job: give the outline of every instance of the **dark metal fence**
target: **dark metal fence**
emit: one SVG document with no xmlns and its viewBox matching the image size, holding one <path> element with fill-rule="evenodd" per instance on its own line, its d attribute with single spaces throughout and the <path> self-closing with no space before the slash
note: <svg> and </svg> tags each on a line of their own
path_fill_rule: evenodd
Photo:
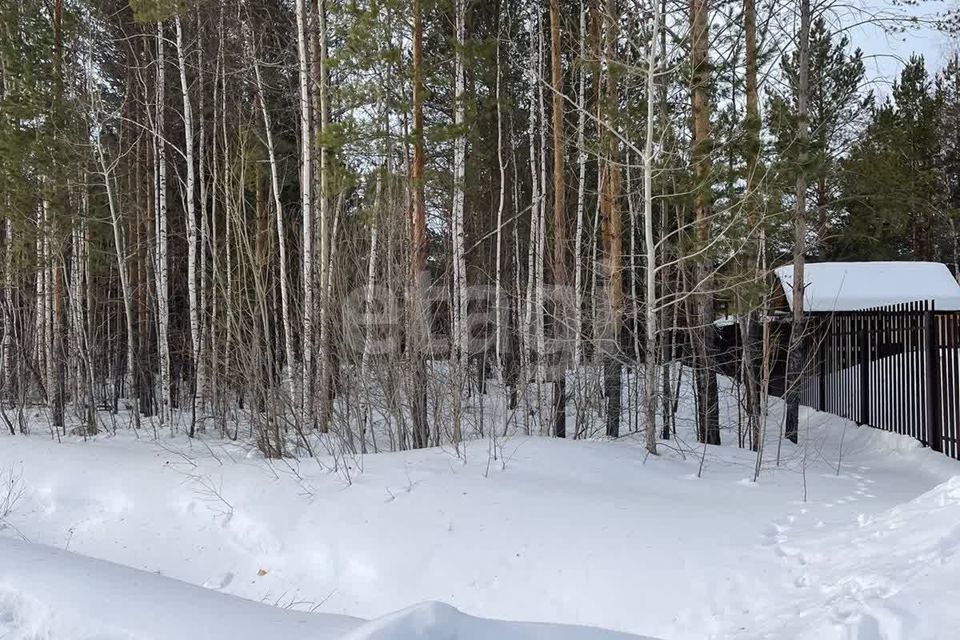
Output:
<svg viewBox="0 0 960 640">
<path fill-rule="evenodd" d="M 881 429 L 911 436 L 935 450 L 960 460 L 960 311 L 936 311 L 932 302 L 921 301 L 861 311 L 841 312 L 809 316 L 805 327 L 806 365 L 800 391 L 802 404 Z"/>
</svg>

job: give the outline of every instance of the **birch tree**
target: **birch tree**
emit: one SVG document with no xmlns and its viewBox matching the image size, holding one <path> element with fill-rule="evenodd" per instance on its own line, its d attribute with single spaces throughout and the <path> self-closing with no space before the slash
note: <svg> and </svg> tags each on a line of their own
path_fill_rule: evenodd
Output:
<svg viewBox="0 0 960 640">
<path fill-rule="evenodd" d="M 160 390 L 159 413 L 161 424 L 171 424 L 171 361 L 169 341 L 169 321 L 170 317 L 169 298 L 167 207 L 167 177 L 166 142 L 164 125 L 165 115 L 165 35 L 162 21 L 156 24 L 156 100 L 154 118 L 154 151 L 157 181 L 155 187 L 156 194 L 155 205 L 155 266 L 158 313 L 158 337 L 160 364 Z"/>
<path fill-rule="evenodd" d="M 199 394 L 202 407 L 205 390 L 205 382 L 206 374 L 202 350 L 201 315 L 197 283 L 198 269 L 199 228 L 197 217 L 195 195 L 194 125 L 192 104 L 187 77 L 187 65 L 180 14 L 176 14 L 174 18 L 178 64 L 183 111 L 184 129 L 184 149 L 186 164 L 185 198 L 187 214 L 187 236 L 188 248 L 187 271 L 191 345 L 194 364 L 194 376 L 193 405 L 196 401 Z M 191 437 L 194 435 L 196 411 L 194 407 L 189 433 Z"/>
<path fill-rule="evenodd" d="M 313 142 L 312 138 L 313 126 L 311 106 L 310 79 L 308 51 L 307 14 L 306 0 L 296 0 L 295 6 L 297 26 L 298 58 L 298 70 L 300 94 L 300 139 L 301 167 L 300 180 L 302 223 L 302 285 L 303 289 L 302 318 L 302 366 L 300 388 L 300 423 L 306 425 L 312 413 L 312 369 L 314 317 L 314 239 L 312 206 L 313 202 L 312 186 L 313 182 L 312 153 Z"/>
</svg>

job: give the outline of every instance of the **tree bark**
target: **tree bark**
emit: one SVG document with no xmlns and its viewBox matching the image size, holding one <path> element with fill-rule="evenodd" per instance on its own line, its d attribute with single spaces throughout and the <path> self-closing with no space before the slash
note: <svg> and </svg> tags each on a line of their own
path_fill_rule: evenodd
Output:
<svg viewBox="0 0 960 640">
<path fill-rule="evenodd" d="M 796 444 L 798 438 L 798 428 L 800 385 L 804 362 L 803 343 L 805 324 L 804 306 L 806 231 L 806 165 L 808 161 L 807 145 L 809 136 L 808 123 L 810 0 L 800 0 L 800 15 L 798 87 L 797 95 L 798 161 L 795 192 L 793 266 L 792 309 L 792 322 L 788 352 L 787 375 L 785 395 L 786 407 L 785 437 Z"/>
<path fill-rule="evenodd" d="M 749 284 L 760 283 L 762 276 L 758 269 L 758 257 L 759 243 L 753 240 L 761 225 L 758 188 L 761 120 L 759 114 L 756 0 L 744 0 L 743 11 L 745 38 L 745 85 L 746 115 L 744 124 L 745 134 L 746 177 L 745 200 L 747 212 L 748 237 L 745 249 L 745 263 L 743 272 Z M 760 392 L 758 386 L 759 380 L 756 357 L 756 306 L 752 299 L 747 301 L 740 315 L 743 378 L 746 389 L 746 407 L 750 445 L 754 451 L 759 446 L 760 414 L 759 402 Z"/>
<path fill-rule="evenodd" d="M 206 385 L 205 381 L 206 375 L 202 351 L 201 332 L 201 313 L 197 285 L 198 239 L 199 233 L 195 199 L 195 173 L 193 112 L 187 79 L 186 56 L 183 41 L 183 31 L 180 15 L 174 17 L 179 73 L 183 108 L 184 130 L 184 145 L 186 165 L 185 202 L 186 202 L 188 255 L 187 268 L 190 327 L 191 343 L 194 367 L 191 420 L 188 436 L 194 437 L 195 431 L 196 405 L 198 397 L 202 407 Z"/>
<path fill-rule="evenodd" d="M 622 226 L 620 200 L 621 192 L 621 181 L 616 116 L 619 105 L 618 85 L 611 69 L 618 37 L 616 1 L 606 0 L 605 23 L 605 40 L 606 88 L 604 133 L 606 159 L 600 197 L 600 209 L 605 257 L 604 269 L 607 282 L 607 335 L 609 347 L 605 350 L 603 364 L 606 401 L 606 434 L 610 437 L 618 437 L 620 429 L 622 382 L 622 366 L 621 337 L 623 317 L 622 252 Z"/>
<path fill-rule="evenodd" d="M 410 220 L 411 241 L 410 246 L 410 266 L 408 278 L 408 307 L 407 348 L 411 365 L 411 409 L 413 428 L 413 447 L 418 448 L 428 447 L 430 434 L 427 418 L 427 389 L 426 364 L 424 350 L 424 316 L 422 282 L 425 276 L 427 245 L 424 194 L 424 169 L 425 159 L 423 117 L 424 88 L 423 83 L 423 36 L 421 0 L 412 0 L 412 50 L 413 84 L 412 124 L 413 134 L 413 155 L 410 170 L 410 180 L 412 193 Z"/>
<path fill-rule="evenodd" d="M 312 421 L 313 394 L 312 377 L 314 340 L 314 257 L 313 202 L 312 186 L 313 182 L 312 152 L 313 142 L 312 136 L 313 128 L 308 50 L 307 15 L 306 0 L 295 0 L 298 46 L 298 70 L 300 94 L 300 117 L 301 173 L 300 178 L 302 225 L 302 255 L 301 264 L 303 293 L 302 330 L 302 364 L 299 394 L 300 424 L 303 429 Z"/>
<path fill-rule="evenodd" d="M 457 444 L 462 436 L 460 395 L 467 370 L 469 353 L 467 279 L 465 253 L 465 181 L 467 142 L 465 128 L 465 85 L 464 48 L 466 40 L 466 0 L 455 0 L 455 31 L 454 128 L 457 132 L 454 144 L 453 177 L 454 181 L 452 215 L 453 266 L 454 281 L 453 318 L 453 339 L 451 358 L 454 374 L 454 410 L 453 439 Z"/>
<path fill-rule="evenodd" d="M 171 424 L 171 362 L 169 340 L 169 298 L 168 269 L 167 188 L 166 143 L 164 130 L 165 106 L 165 39 L 162 23 L 157 22 L 157 88 L 155 120 L 155 162 L 157 167 L 155 235 L 156 239 L 155 260 L 156 285 L 158 305 L 158 338 L 160 357 L 160 386 L 161 396 L 159 404 L 161 424 Z"/>
<path fill-rule="evenodd" d="M 566 256 L 566 244 L 565 170 L 563 82 L 560 56 L 561 50 L 560 17 L 559 0 L 549 0 L 549 7 L 551 38 L 551 65 L 553 156 L 553 234 L 552 269 L 553 284 L 558 293 L 564 293 L 567 285 Z M 554 435 L 561 438 L 566 436 L 566 369 L 562 350 L 559 362 L 555 363 L 556 368 L 553 392 L 553 419 Z M 566 318 L 560 316 L 566 311 L 555 294 L 553 320 L 555 339 L 563 340 L 567 325 Z"/>
<path fill-rule="evenodd" d="M 656 281 L 658 265 L 653 216 L 653 181 L 655 100 L 657 69 L 657 37 L 661 21 L 659 0 L 654 0 L 653 32 L 648 45 L 647 56 L 647 99 L 646 134 L 643 151 L 644 223 L 644 240 L 646 257 L 645 326 L 646 331 L 644 372 L 645 390 L 644 398 L 646 423 L 644 429 L 647 452 L 657 454 L 656 419 L 658 386 L 657 381 L 658 369 L 657 364 L 658 308 L 659 301 L 657 296 Z"/>
<path fill-rule="evenodd" d="M 693 338 L 695 350 L 700 351 L 695 373 L 698 398 L 698 433 L 700 441 L 710 444 L 720 444 L 718 393 L 714 357 L 714 290 L 713 267 L 709 258 L 712 189 L 709 87 L 709 29 L 708 0 L 690 0 L 691 33 L 692 103 L 692 147 L 691 154 L 694 171 L 694 210 L 697 247 L 701 254 L 697 259 L 697 280 L 695 329 Z"/>
</svg>

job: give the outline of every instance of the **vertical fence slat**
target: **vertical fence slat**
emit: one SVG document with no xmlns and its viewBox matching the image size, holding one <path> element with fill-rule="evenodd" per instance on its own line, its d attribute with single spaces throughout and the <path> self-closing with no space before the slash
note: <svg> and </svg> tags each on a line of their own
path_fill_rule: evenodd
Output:
<svg viewBox="0 0 960 640">
<path fill-rule="evenodd" d="M 863 316 L 859 316 L 857 323 L 857 340 L 859 348 L 858 352 L 860 363 L 860 401 L 859 424 L 870 424 L 870 353 L 867 348 L 869 341 L 869 337 L 867 334 L 867 319 Z"/>
<path fill-rule="evenodd" d="M 949 316 L 934 314 L 938 339 L 940 373 L 939 378 L 941 393 L 940 403 L 941 421 L 941 431 L 944 448 L 944 452 L 949 455 L 953 455 L 952 432 L 952 400 L 950 368 L 952 358 Z"/>
<path fill-rule="evenodd" d="M 853 389 L 857 388 L 858 381 L 854 375 L 853 365 L 856 362 L 853 355 L 854 323 L 854 316 L 849 316 L 846 331 L 846 360 L 845 364 L 848 380 L 848 388 Z M 856 420 L 856 399 L 854 394 L 848 394 L 846 405 L 846 417 L 853 420 Z"/>
<path fill-rule="evenodd" d="M 916 303 L 911 303 L 907 305 L 909 310 L 906 320 L 907 332 L 903 362 L 905 373 L 905 381 L 908 387 L 909 403 L 907 407 L 908 423 L 908 433 L 911 437 L 924 441 L 923 436 L 920 432 L 922 424 L 918 419 L 917 413 L 920 403 L 918 399 L 919 395 L 919 379 L 915 374 L 914 360 L 918 346 L 917 341 L 917 318 L 919 314 L 920 305 Z"/>
<path fill-rule="evenodd" d="M 884 388 L 885 381 L 887 380 L 887 360 L 886 356 L 889 350 L 888 323 L 888 315 L 878 312 L 879 335 L 880 343 L 878 386 L 878 396 L 880 396 L 882 405 L 879 418 L 874 425 L 880 428 L 888 428 L 889 405 L 890 401 L 889 395 Z"/>
<path fill-rule="evenodd" d="M 939 393 L 939 373 L 938 356 L 939 347 L 934 320 L 934 310 L 925 311 L 924 319 L 926 338 L 926 388 L 927 422 L 929 445 L 934 451 L 942 451 L 942 436 L 940 428 L 941 411 Z"/>
<path fill-rule="evenodd" d="M 836 318 L 832 318 L 831 323 L 830 348 L 830 373 L 831 377 L 830 382 L 830 394 L 829 411 L 833 413 L 837 413 L 837 408 L 838 388 L 839 384 L 838 375 L 839 368 L 837 362 L 837 350 L 838 346 L 837 341 L 837 331 L 838 327 Z"/>
<path fill-rule="evenodd" d="M 905 417 L 906 419 L 907 395 L 907 389 L 903 379 L 904 368 L 903 363 L 906 349 L 904 305 L 898 305 L 897 322 L 897 332 L 898 354 L 895 363 L 895 387 L 898 393 L 898 433 L 906 436 Z"/>
<path fill-rule="evenodd" d="M 946 369 L 944 379 L 945 384 L 941 385 L 941 390 L 945 397 L 946 403 L 942 399 L 945 417 L 943 426 L 946 434 L 950 437 L 949 450 L 954 457 L 958 457 L 958 426 L 960 426 L 960 399 L 960 381 L 957 376 L 958 363 L 960 359 L 958 349 L 958 334 L 960 334 L 960 317 L 952 316 L 942 316 L 941 321 L 942 330 L 942 343 L 945 347 L 942 360 L 945 364 Z"/>
<path fill-rule="evenodd" d="M 917 325 L 917 349 L 913 359 L 914 370 L 917 371 L 917 387 L 918 397 L 916 417 L 918 428 L 922 434 L 925 430 L 923 417 L 926 410 L 926 394 L 927 392 L 925 384 L 926 373 L 923 366 L 924 331 L 922 317 Z M 925 300 L 922 305 L 919 305 L 919 309 L 924 312 L 930 307 Z M 934 326 L 934 331 L 938 336 L 939 333 Z"/>
<path fill-rule="evenodd" d="M 912 360 L 914 368 L 918 400 L 915 413 L 918 431 L 927 439 L 925 415 L 926 381 L 924 365 L 925 333 L 923 314 L 918 319 L 916 338 L 916 350 Z M 924 301 L 918 308 L 924 313 L 928 310 L 932 311 L 928 302 Z M 935 338 L 939 335 L 936 325 L 934 323 L 934 334 Z M 934 321 L 937 318 L 934 313 Z"/>
<path fill-rule="evenodd" d="M 948 452 L 954 457 L 960 457 L 960 314 L 954 315 L 945 315 L 941 317 L 942 336 L 941 343 L 944 347 L 942 360 L 945 369 L 944 382 L 941 386 L 941 404 L 944 416 L 942 430 L 949 439 L 948 443 Z"/>
<path fill-rule="evenodd" d="M 818 410 L 823 411 L 827 411 L 826 390 L 826 373 L 827 369 L 826 356 L 827 352 L 826 345 L 826 338 L 828 329 L 824 322 L 819 325 L 817 335 L 819 344 L 818 347 L 817 370 Z"/>
</svg>

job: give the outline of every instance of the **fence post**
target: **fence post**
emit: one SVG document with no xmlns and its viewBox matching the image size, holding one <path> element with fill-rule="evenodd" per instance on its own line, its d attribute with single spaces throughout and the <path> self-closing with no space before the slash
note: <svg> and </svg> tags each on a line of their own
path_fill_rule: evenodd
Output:
<svg viewBox="0 0 960 640">
<path fill-rule="evenodd" d="M 942 452 L 942 434 L 940 396 L 939 356 L 939 343 L 934 312 L 932 308 L 924 311 L 925 375 L 925 397 L 928 446 L 935 451 Z"/>
<path fill-rule="evenodd" d="M 818 411 L 826 411 L 827 406 L 826 399 L 826 332 L 824 328 L 825 325 L 829 327 L 826 323 L 822 322 L 819 325 L 819 330 L 815 336 L 819 339 L 818 372 Z"/>
<path fill-rule="evenodd" d="M 866 317 L 862 316 L 858 319 L 860 324 L 858 334 L 859 348 L 859 360 L 860 374 L 859 378 L 860 394 L 860 401 L 859 424 L 869 424 L 870 420 L 869 410 L 870 404 L 870 361 L 868 345 L 868 340 L 867 321 Z"/>
</svg>

